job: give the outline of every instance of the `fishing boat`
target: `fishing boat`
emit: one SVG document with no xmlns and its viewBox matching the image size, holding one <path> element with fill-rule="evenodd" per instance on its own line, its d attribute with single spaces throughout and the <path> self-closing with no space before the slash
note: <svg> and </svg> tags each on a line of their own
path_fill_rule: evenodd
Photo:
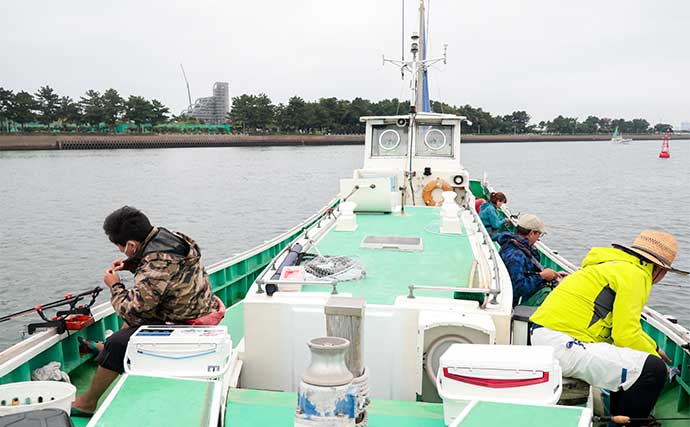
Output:
<svg viewBox="0 0 690 427">
<path fill-rule="evenodd" d="M 362 167 L 340 181 L 340 193 L 307 220 L 264 244 L 207 267 L 213 291 L 228 307 L 220 327 L 226 327 L 231 341 L 225 372 L 202 379 L 160 374 L 160 366 L 175 358 L 194 367 L 194 358 L 208 352 L 177 356 L 163 356 L 136 372 L 131 371 L 121 377 L 102 400 L 93 419 L 72 417 L 74 425 L 216 426 L 368 425 L 375 426 L 466 426 L 531 425 L 587 426 L 593 424 L 593 410 L 606 417 L 606 392 L 563 377 L 552 356 L 527 343 L 529 308 L 512 308 L 512 285 L 506 269 L 474 206 L 494 190 L 486 179 L 474 179 L 462 164 L 461 126 L 466 117 L 430 112 L 426 80 L 428 65 L 446 58 L 426 58 L 424 35 L 424 3 L 420 0 L 420 31 L 412 37 L 410 60 L 390 61 L 412 75 L 411 110 L 402 115 L 362 117 L 366 130 Z M 100 340 L 123 325 L 109 302 L 91 307 L 92 321 L 70 331 L 48 326 L 0 354 L 0 385 L 31 381 L 32 371 L 56 361 L 80 392 L 88 386 L 96 366 L 92 355 L 79 353 L 79 339 Z M 304 373 L 314 364 L 315 339 L 340 333 L 348 334 L 353 354 L 359 354 L 357 400 L 346 410 L 358 413 L 355 420 L 345 416 L 326 422 L 304 416 Z M 655 417 L 686 419 L 690 414 L 690 332 L 670 317 L 646 307 L 640 320 L 643 328 L 671 358 L 680 371 L 663 391 L 655 410 Z M 578 268 L 541 242 L 536 243 L 543 266 L 572 273 Z M 140 334 L 142 340 L 176 335 L 172 326 Z M 688 425 L 681 421 L 664 421 L 664 426 Z M 510 212 L 504 205 L 499 213 L 511 219 Z M 345 317 L 351 327 L 338 329 Z M 457 359 L 470 365 L 456 366 Z M 309 410 L 319 412 L 317 402 Z"/>
<path fill-rule="evenodd" d="M 628 144 L 633 141 L 632 139 L 623 137 L 622 133 L 619 132 L 618 127 L 616 127 L 612 135 L 611 142 L 611 143 L 618 144 Z"/>
</svg>

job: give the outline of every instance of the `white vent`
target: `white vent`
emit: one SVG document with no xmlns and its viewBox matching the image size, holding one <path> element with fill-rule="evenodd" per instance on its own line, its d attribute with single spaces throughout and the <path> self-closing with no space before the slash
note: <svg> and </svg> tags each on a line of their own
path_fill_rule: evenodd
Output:
<svg viewBox="0 0 690 427">
<path fill-rule="evenodd" d="M 423 251 L 423 242 L 421 237 L 389 236 L 374 236 L 367 235 L 363 239 L 359 247 L 370 249 L 390 249 L 404 251 Z"/>
</svg>

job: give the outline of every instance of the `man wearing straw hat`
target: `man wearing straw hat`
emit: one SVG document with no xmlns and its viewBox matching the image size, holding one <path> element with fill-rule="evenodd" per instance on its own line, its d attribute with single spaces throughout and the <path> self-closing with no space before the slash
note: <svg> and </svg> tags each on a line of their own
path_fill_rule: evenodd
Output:
<svg viewBox="0 0 690 427">
<path fill-rule="evenodd" d="M 671 363 L 670 359 L 642 329 L 640 321 L 641 313 L 648 300 L 653 284 L 660 282 L 668 271 L 683 274 L 689 273 L 670 267 L 677 254 L 677 241 L 671 234 L 654 230 L 645 230 L 638 235 L 631 246 L 612 244 L 613 248 L 593 248 L 584 259 L 581 269 L 565 278 L 553 291 L 530 319 L 534 323 L 531 340 L 533 345 L 551 345 L 563 370 L 563 376 L 581 379 L 594 386 L 611 391 L 611 414 L 644 419 L 649 416 L 664 385 L 667 373 L 665 362 Z"/>
</svg>

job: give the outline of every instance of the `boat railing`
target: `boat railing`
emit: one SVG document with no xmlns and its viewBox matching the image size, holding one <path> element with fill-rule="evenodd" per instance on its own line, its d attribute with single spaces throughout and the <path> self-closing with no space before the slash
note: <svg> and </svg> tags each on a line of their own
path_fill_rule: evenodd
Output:
<svg viewBox="0 0 690 427">
<path fill-rule="evenodd" d="M 501 284 L 498 259 L 499 255 L 490 236 L 484 227 L 478 214 L 474 209 L 470 208 L 469 210 L 472 215 L 475 222 L 478 226 L 478 230 L 482 237 L 482 243 L 487 247 L 491 270 L 491 274 L 493 278 L 490 283 L 489 289 L 492 290 L 491 295 L 493 296 L 490 302 L 492 304 L 498 304 L 497 297 L 501 290 Z"/>
<path fill-rule="evenodd" d="M 416 298 L 414 294 L 414 290 L 423 290 L 445 292 L 457 292 L 478 294 L 487 295 L 492 295 L 495 299 L 495 297 L 501 290 L 486 288 L 471 288 L 448 286 L 417 285 L 412 284 L 408 286 L 409 292 L 407 298 L 412 299 Z"/>
<path fill-rule="evenodd" d="M 337 288 L 338 280 L 269 280 L 256 280 L 257 288 L 256 293 L 261 294 L 265 293 L 264 286 L 269 284 L 278 286 L 281 285 L 287 285 L 292 286 L 296 285 L 315 286 L 330 287 L 332 288 L 331 293 L 333 296 L 338 294 Z"/>
</svg>

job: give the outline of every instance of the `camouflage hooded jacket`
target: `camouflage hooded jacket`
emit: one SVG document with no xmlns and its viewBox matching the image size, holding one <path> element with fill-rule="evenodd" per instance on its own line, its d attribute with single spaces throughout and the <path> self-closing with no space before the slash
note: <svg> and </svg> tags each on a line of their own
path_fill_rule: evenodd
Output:
<svg viewBox="0 0 690 427">
<path fill-rule="evenodd" d="M 131 326 L 146 324 L 179 323 L 206 315 L 218 309 L 217 304 L 214 300 L 207 274 L 200 260 L 200 249 L 192 239 L 180 233 L 174 233 L 164 228 L 154 227 L 136 253 L 125 262 L 125 268 L 134 273 L 134 287 L 128 290 L 120 283 L 113 285 L 112 290 L 111 302 L 117 314 Z"/>
</svg>

